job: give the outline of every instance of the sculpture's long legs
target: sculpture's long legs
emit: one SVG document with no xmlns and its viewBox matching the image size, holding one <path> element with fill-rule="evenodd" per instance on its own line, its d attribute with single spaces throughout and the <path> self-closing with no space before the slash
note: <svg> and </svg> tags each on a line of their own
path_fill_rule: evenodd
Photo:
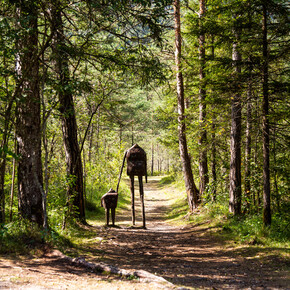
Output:
<svg viewBox="0 0 290 290">
<path fill-rule="evenodd" d="M 139 182 L 139 186 L 140 196 L 142 208 L 142 216 L 143 226 L 144 230 L 146 228 L 145 213 L 144 197 L 144 193 L 143 184 L 142 176 L 138 176 Z"/>
<path fill-rule="evenodd" d="M 105 209 L 106 217 L 106 223 L 108 227 L 109 224 L 109 219 L 110 209 L 108 208 Z"/>
<path fill-rule="evenodd" d="M 134 200 L 134 176 L 130 176 L 131 184 L 130 191 L 131 189 L 131 201 L 132 217 L 132 224 L 135 225 L 135 215 Z"/>
<path fill-rule="evenodd" d="M 115 224 L 115 208 L 111 208 L 112 222 L 113 227 Z"/>
</svg>

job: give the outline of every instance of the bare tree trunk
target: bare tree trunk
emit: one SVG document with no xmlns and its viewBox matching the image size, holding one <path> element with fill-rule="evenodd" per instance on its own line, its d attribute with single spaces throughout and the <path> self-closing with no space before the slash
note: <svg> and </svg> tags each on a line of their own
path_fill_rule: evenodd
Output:
<svg viewBox="0 0 290 290">
<path fill-rule="evenodd" d="M 18 154 L 21 156 L 18 162 L 18 191 L 19 211 L 22 217 L 37 222 L 42 228 L 44 220 L 42 202 L 42 186 L 43 182 L 41 156 L 41 129 L 40 110 L 39 77 L 38 44 L 38 30 L 37 23 L 38 13 L 37 4 L 32 1 L 20 1 L 20 5 L 17 10 L 18 14 L 18 27 L 22 33 L 18 40 L 17 47 L 19 52 L 16 69 L 20 86 L 17 107 L 16 133 L 18 144 Z"/>
<path fill-rule="evenodd" d="M 154 145 L 152 140 L 151 147 L 151 176 L 155 175 L 154 174 Z"/>
<path fill-rule="evenodd" d="M 186 190 L 187 194 L 189 207 L 191 211 L 198 206 L 198 191 L 194 182 L 190 160 L 187 147 L 186 134 L 186 130 L 184 112 L 184 93 L 183 78 L 181 70 L 181 36 L 180 13 L 180 0 L 174 0 L 174 10 L 175 32 L 175 47 L 176 45 L 175 53 L 175 60 L 177 73 L 176 74 L 177 86 L 178 108 L 178 127 L 179 147 L 184 177 Z"/>
<path fill-rule="evenodd" d="M 16 160 L 17 159 L 13 158 L 13 163 L 12 168 L 13 166 L 12 173 L 11 189 L 10 194 L 10 222 L 12 221 L 13 215 L 13 210 L 12 212 L 13 204 L 14 194 L 15 184 L 16 166 Z M 16 155 L 17 151 L 17 143 L 16 136 L 14 136 L 15 140 L 14 141 L 14 152 Z"/>
<path fill-rule="evenodd" d="M 92 152 L 93 142 L 94 128 L 93 123 L 90 127 L 89 140 L 88 158 L 88 161 L 91 169 L 91 162 Z"/>
<path fill-rule="evenodd" d="M 245 190 L 246 206 L 245 211 L 249 211 L 251 206 L 251 159 L 252 161 L 251 156 L 252 143 L 251 136 L 252 126 L 251 122 L 252 114 L 252 84 L 251 75 L 250 78 L 248 85 L 247 100 L 247 105 L 246 126 L 246 134 L 245 155 Z M 250 75 L 251 73 L 251 68 L 250 70 Z"/>
<path fill-rule="evenodd" d="M 211 165 L 212 179 L 213 188 L 212 193 L 212 200 L 214 201 L 216 200 L 217 188 L 217 177 L 216 166 L 217 162 L 216 155 L 217 151 L 216 146 L 216 115 L 215 110 L 213 105 L 211 109 L 212 115 L 212 124 L 211 128 L 212 132 L 211 137 L 211 156 L 212 161 Z M 211 49 L 212 59 L 216 58 L 215 57 L 214 40 L 214 36 L 211 37 L 212 45 Z"/>
<path fill-rule="evenodd" d="M 6 160 L 6 155 L 3 151 L 1 158 L 0 167 L 0 224 L 5 222 L 5 197 L 4 184 L 5 178 Z"/>
<path fill-rule="evenodd" d="M 9 100 L 7 103 L 4 114 L 4 127 L 2 135 L 3 138 L 1 143 L 0 160 L 0 224 L 5 222 L 5 194 L 4 190 L 5 182 L 6 159 L 6 154 L 7 150 L 9 133 L 10 129 L 9 130 L 10 125 L 11 113 L 13 102 L 13 100 Z"/>
<path fill-rule="evenodd" d="M 216 165 L 216 151 L 217 153 L 216 146 L 216 136 L 215 132 L 216 128 L 215 122 L 215 118 L 213 118 L 212 127 L 212 136 L 211 140 L 212 144 L 212 162 L 211 166 L 212 178 L 213 187 L 212 196 L 212 200 L 214 201 L 216 200 L 216 196 L 217 190 L 216 191 L 217 186 L 217 182 Z"/>
<path fill-rule="evenodd" d="M 280 197 L 278 188 L 278 184 L 277 175 L 278 175 L 277 171 L 277 167 L 276 152 L 276 131 L 274 127 L 273 138 L 272 136 L 273 144 L 273 154 L 274 178 L 275 197 L 276 201 L 277 210 L 280 214 L 281 210 L 280 201 Z"/>
<path fill-rule="evenodd" d="M 77 134 L 77 125 L 76 121 L 73 97 L 70 87 L 70 81 L 68 57 L 65 47 L 66 46 L 63 28 L 61 6 L 57 0 L 55 3 L 56 7 L 53 7 L 52 12 L 52 25 L 55 32 L 53 51 L 56 64 L 56 69 L 58 76 L 60 85 L 59 93 L 59 109 L 61 117 L 63 137 L 66 159 L 68 184 L 67 195 L 69 210 L 67 217 L 71 215 L 77 218 L 82 222 L 85 223 L 85 210 L 84 203 L 83 180 L 83 170 L 81 156 L 81 152 L 79 146 Z"/>
<path fill-rule="evenodd" d="M 263 97 L 262 112 L 263 120 L 262 118 L 263 138 L 263 221 L 265 226 L 271 226 L 271 218 L 270 195 L 270 165 L 269 158 L 270 154 L 269 149 L 269 140 L 270 142 L 269 133 L 269 102 L 268 79 L 268 51 L 267 28 L 267 3 L 263 2 L 263 24 L 262 28 L 263 32 L 263 69 L 262 74 L 263 78 L 262 83 L 263 81 Z"/>
<path fill-rule="evenodd" d="M 231 144 L 230 149 L 231 153 L 230 170 L 230 188 L 229 211 L 238 216 L 241 212 L 241 99 L 240 92 L 236 92 L 232 99 L 231 124 Z M 233 45 L 233 60 L 235 72 L 236 75 L 240 74 L 241 70 L 240 66 L 241 56 L 239 52 L 238 43 L 238 35 L 236 31 L 235 32 L 236 39 Z"/>
<path fill-rule="evenodd" d="M 96 139 L 97 137 L 96 144 L 96 153 L 99 158 L 99 154 L 100 144 L 101 143 L 99 139 L 100 139 L 100 116 L 101 112 L 99 107 L 98 109 L 97 122 L 97 130 Z"/>
<path fill-rule="evenodd" d="M 205 82 L 204 84 L 205 78 L 205 35 L 203 31 L 203 23 L 202 23 L 206 8 L 205 5 L 205 0 L 200 0 L 199 24 L 200 28 L 199 43 L 199 59 L 200 63 L 199 76 L 200 83 L 199 94 L 199 116 L 200 132 L 199 143 L 198 141 L 199 147 L 199 175 L 200 179 L 199 186 L 199 190 L 200 198 L 204 194 L 208 185 L 209 180 L 208 173 L 207 150 L 206 145 L 207 147 L 207 132 L 205 128 L 206 122 L 206 106 L 205 101 L 206 97 Z"/>
</svg>

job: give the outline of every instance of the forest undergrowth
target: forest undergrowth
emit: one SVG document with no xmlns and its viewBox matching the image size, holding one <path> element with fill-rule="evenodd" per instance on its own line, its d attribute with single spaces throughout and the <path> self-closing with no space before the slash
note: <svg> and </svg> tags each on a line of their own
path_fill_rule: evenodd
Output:
<svg viewBox="0 0 290 290">
<path fill-rule="evenodd" d="M 166 218 L 169 223 L 180 227 L 188 225 L 198 225 L 203 228 L 211 228 L 214 234 L 221 239 L 233 244 L 260 247 L 270 247 L 280 249 L 280 254 L 289 257 L 290 239 L 290 215 L 286 207 L 273 215 L 273 223 L 271 227 L 264 227 L 261 212 L 254 214 L 246 214 L 236 217 L 228 212 L 228 206 L 226 196 L 221 196 L 214 202 L 208 198 L 204 198 L 198 208 L 194 212 L 190 213 L 188 209 L 187 199 L 185 194 L 173 195 L 169 193 L 170 198 L 174 199 L 173 206 L 167 211 Z M 73 221 L 64 230 L 59 226 L 60 220 L 58 224 L 52 225 L 49 231 L 39 230 L 38 226 L 34 223 L 21 219 L 1 226 L 0 231 L 0 254 L 15 254 L 19 253 L 23 254 L 36 253 L 42 249 L 56 247 L 65 252 L 68 249 L 73 249 L 75 245 L 81 244 L 83 239 L 89 238 L 95 234 L 91 232 L 90 227 L 85 227 Z M 92 223 L 99 226 L 103 225 L 104 221 L 104 210 L 100 205 L 101 194 L 97 194 L 86 203 L 88 224 Z M 183 186 L 182 179 L 174 175 L 170 175 L 161 178 L 159 184 L 160 188 L 175 188 L 178 192 L 183 192 Z M 130 206 L 130 193 L 126 185 L 127 179 L 121 187 L 122 192 L 119 196 L 118 207 L 120 211 Z"/>
<path fill-rule="evenodd" d="M 65 263 L 62 256 L 54 253 L 63 253 L 67 257 L 76 258 L 80 257 L 91 263 L 103 262 L 107 264 L 125 269 L 144 270 L 164 278 L 172 284 L 172 289 L 178 286 L 195 287 L 238 287 L 263 285 L 261 276 L 267 273 L 265 285 L 285 287 L 290 267 L 289 234 L 286 228 L 273 227 L 265 229 L 262 223 L 262 217 L 258 215 L 247 215 L 236 218 L 227 213 L 225 201 L 221 199 L 214 203 L 203 201 L 197 210 L 191 213 L 188 212 L 186 197 L 179 178 L 175 176 L 157 177 L 149 177 L 149 184 L 145 186 L 145 200 L 149 227 L 145 231 L 137 226 L 140 221 L 140 209 L 138 205 L 138 191 L 136 195 L 137 227 L 130 227 L 130 196 L 127 178 L 122 185 L 122 195 L 118 206 L 116 227 L 106 227 L 103 207 L 101 209 L 99 200 L 91 201 L 87 209 L 88 226 L 72 222 L 63 230 L 52 229 L 48 232 L 41 231 L 33 224 L 26 221 L 10 223 L 1 228 L 1 250 L 0 269 L 2 264 L 10 265 L 14 275 L 22 283 L 33 285 L 34 267 L 40 268 L 42 274 L 61 270 L 66 285 L 72 287 L 80 277 L 84 287 L 90 287 L 88 283 L 95 283 L 96 276 L 89 274 L 90 270 L 78 268 L 69 262 Z M 147 289 L 146 284 L 141 287 L 140 280 L 132 276 L 132 281 L 106 273 L 98 277 L 105 288 L 108 282 L 114 288 L 124 284 L 129 289 Z M 248 274 L 250 279 L 239 278 L 240 270 Z M 9 273 L 4 269 L 7 277 L 0 277 L 0 283 L 8 279 Z M 28 272 L 30 279 L 23 280 L 23 271 Z M 60 283 L 59 279 L 47 274 L 44 279 L 56 279 Z M 22 269 L 21 275 L 16 271 Z M 207 265 L 212 258 L 211 266 Z M 151 289 L 159 289 L 156 285 Z M 274 226 L 277 216 L 274 216 Z"/>
<path fill-rule="evenodd" d="M 186 197 L 177 197 L 174 207 L 168 214 L 168 219 L 170 222 L 177 223 L 181 225 L 188 224 L 199 224 L 206 228 L 210 227 L 215 229 L 214 231 L 216 235 L 225 240 L 230 241 L 236 244 L 243 245 L 269 246 L 284 249 L 286 254 L 290 246 L 290 214 L 288 209 L 290 204 L 286 205 L 277 212 L 273 213 L 273 223 L 270 228 L 263 225 L 262 208 L 256 213 L 246 213 L 237 217 L 228 212 L 228 196 L 227 192 L 219 195 L 215 201 L 211 201 L 210 192 L 203 198 L 199 207 L 193 213 L 189 213 Z M 164 178 L 159 182 L 165 186 L 170 184 L 182 191 L 183 183 L 182 178 L 171 175 Z"/>
</svg>

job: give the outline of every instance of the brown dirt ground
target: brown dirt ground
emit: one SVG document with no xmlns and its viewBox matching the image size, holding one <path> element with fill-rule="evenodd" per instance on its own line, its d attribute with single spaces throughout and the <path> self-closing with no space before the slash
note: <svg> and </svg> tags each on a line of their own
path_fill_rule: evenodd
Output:
<svg viewBox="0 0 290 290">
<path fill-rule="evenodd" d="M 278 256 L 274 249 L 262 247 L 235 246 L 219 239 L 214 234 L 215 229 L 204 225 L 175 226 L 166 222 L 164 216 L 172 204 L 171 195 L 179 193 L 167 187 L 162 189 L 158 185 L 158 178 L 150 178 L 150 182 L 145 185 L 145 201 L 147 229 L 141 229 L 141 211 L 137 195 L 136 198 L 136 207 L 137 227 L 130 227 L 131 219 L 130 210 L 118 209 L 116 227 L 105 227 L 99 224 L 92 224 L 90 229 L 95 232 L 95 238 L 84 241 L 79 248 L 79 252 L 87 261 L 97 263 L 101 261 L 128 270 L 144 270 L 164 278 L 171 283 L 165 284 L 152 281 L 132 280 L 109 274 L 97 274 L 84 267 L 79 266 L 69 262 L 57 251 L 50 252 L 40 257 L 23 258 L 0 257 L 0 289 L 162 289 L 173 289 L 177 288 L 186 289 L 290 289 L 289 261 Z"/>
</svg>

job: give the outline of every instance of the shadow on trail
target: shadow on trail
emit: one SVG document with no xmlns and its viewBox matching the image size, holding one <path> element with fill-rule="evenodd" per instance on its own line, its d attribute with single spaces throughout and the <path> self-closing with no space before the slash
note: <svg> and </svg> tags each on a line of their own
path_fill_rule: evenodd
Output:
<svg viewBox="0 0 290 290">
<path fill-rule="evenodd" d="M 151 180 L 145 189 L 145 202 L 147 230 L 137 228 L 141 223 L 141 210 L 139 205 L 136 206 L 136 227 L 130 228 L 131 218 L 131 209 L 123 210 L 118 214 L 116 223 L 120 227 L 114 227 L 96 229 L 98 235 L 104 239 L 96 245 L 90 244 L 90 249 L 86 248 L 94 257 L 96 249 L 100 251 L 97 256 L 106 263 L 127 269 L 145 270 L 162 277 L 175 284 L 197 288 L 238 289 L 249 288 L 253 289 L 276 288 L 287 288 L 289 281 L 284 272 L 278 271 L 280 263 L 272 263 L 277 257 L 263 264 L 260 259 L 254 255 L 248 255 L 240 249 L 231 249 L 227 247 L 226 242 L 218 239 L 212 234 L 212 228 L 202 228 L 198 225 L 191 225 L 184 228 L 175 227 L 165 222 L 166 215 L 172 206 L 166 196 L 159 190 L 158 181 L 154 180 L 154 187 Z M 139 196 L 137 191 L 135 196 Z"/>
</svg>

